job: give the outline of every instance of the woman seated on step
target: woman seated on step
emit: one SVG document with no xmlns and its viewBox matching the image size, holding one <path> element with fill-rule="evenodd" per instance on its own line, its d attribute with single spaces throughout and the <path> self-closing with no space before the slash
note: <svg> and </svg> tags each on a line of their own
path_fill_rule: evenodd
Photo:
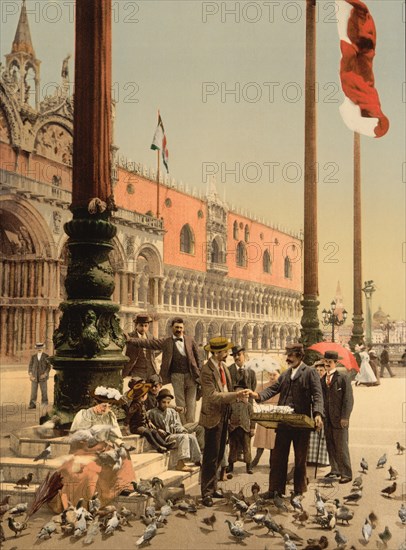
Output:
<svg viewBox="0 0 406 550">
<path fill-rule="evenodd" d="M 75 416 L 70 429 L 70 453 L 59 469 L 63 479 L 63 487 L 59 496 L 51 505 L 57 512 L 67 508 L 70 502 L 75 506 L 81 497 L 89 501 L 96 491 L 103 507 L 114 500 L 120 494 L 127 495 L 134 490 L 132 484 L 136 477 L 129 454 L 122 440 L 122 434 L 115 415 L 111 408 L 111 400 L 101 396 L 94 395 L 95 405 L 87 409 L 80 410 Z"/>
</svg>

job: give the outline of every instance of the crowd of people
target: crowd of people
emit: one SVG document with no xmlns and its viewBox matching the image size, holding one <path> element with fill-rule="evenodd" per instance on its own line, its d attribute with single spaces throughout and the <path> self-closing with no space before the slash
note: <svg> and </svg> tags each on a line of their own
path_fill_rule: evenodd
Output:
<svg viewBox="0 0 406 550">
<path fill-rule="evenodd" d="M 349 449 L 349 424 L 354 401 L 351 375 L 338 364 L 341 358 L 336 351 L 326 351 L 322 359 L 309 366 L 303 362 L 305 351 L 301 343 L 291 343 L 286 346 L 286 369 L 271 368 L 268 381 L 258 388 L 256 371 L 247 362 L 247 353 L 243 346 L 231 343 L 226 337 L 216 336 L 204 346 L 205 358 L 192 338 L 184 334 L 184 322 L 180 317 L 172 320 L 172 335 L 166 338 L 154 338 L 147 333 L 152 320 L 147 314 L 139 314 L 134 320 L 136 329 L 127 336 L 126 355 L 130 358 L 123 372 L 125 392 L 120 402 L 125 414 L 124 426 L 120 427 L 111 408 L 111 401 L 94 394 L 95 402 L 91 408 L 79 411 L 71 426 L 72 439 L 69 459 L 60 467 L 65 486 L 59 498 L 63 507 L 80 495 L 93 495 L 96 491 L 105 503 L 112 501 L 117 494 L 130 494 L 136 479 L 128 450 L 123 443 L 123 435 L 137 434 L 146 439 L 153 450 L 163 454 L 172 450 L 178 471 L 192 471 L 195 465 L 201 468 L 201 494 L 203 506 L 213 506 L 213 499 L 224 497 L 217 482 L 235 476 L 234 466 L 237 461 L 244 462 L 246 473 L 253 474 L 265 449 L 269 451 L 269 488 L 264 497 L 269 498 L 286 494 L 289 455 L 293 444 L 294 464 L 292 471 L 294 495 L 302 495 L 307 489 L 306 464 L 331 465 L 327 477 L 337 477 L 340 484 L 352 481 L 352 470 Z M 292 411 L 313 420 L 314 430 L 302 427 L 269 429 L 255 423 L 253 417 L 254 403 L 268 403 L 291 407 Z M 356 385 L 378 385 L 385 368 L 392 377 L 386 346 L 379 360 L 374 350 L 359 346 L 355 352 L 361 369 L 355 378 Z M 47 399 L 46 384 L 40 383 L 49 376 L 49 364 L 42 344 L 38 342 L 36 355 L 31 359 L 29 370 L 32 387 L 30 406 L 34 406 L 39 384 L 43 401 Z M 196 404 L 201 398 L 200 417 L 196 420 Z M 96 431 L 91 445 L 88 433 L 92 429 Z M 161 352 L 162 357 L 160 370 L 155 359 Z M 229 355 L 233 361 L 229 367 L 226 363 Z M 165 386 L 172 384 L 173 392 Z M 257 450 L 252 458 L 252 447 Z"/>
</svg>

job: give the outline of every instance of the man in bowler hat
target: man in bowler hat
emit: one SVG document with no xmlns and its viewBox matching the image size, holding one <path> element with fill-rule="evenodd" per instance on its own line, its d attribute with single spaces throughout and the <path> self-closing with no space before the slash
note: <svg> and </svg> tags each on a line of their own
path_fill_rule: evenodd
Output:
<svg viewBox="0 0 406 550">
<path fill-rule="evenodd" d="M 49 355 L 44 352 L 45 344 L 41 342 L 35 344 L 36 353 L 31 357 L 28 369 L 28 372 L 31 383 L 31 393 L 29 405 L 29 409 L 35 409 L 39 385 L 41 392 L 41 403 L 48 406 L 47 383 L 51 366 L 49 360 Z"/>
<path fill-rule="evenodd" d="M 286 346 L 286 361 L 289 368 L 283 372 L 276 382 L 259 393 L 255 392 L 250 392 L 254 399 L 260 402 L 266 401 L 275 395 L 280 395 L 278 404 L 292 407 L 295 413 L 313 416 L 316 429 L 320 430 L 323 425 L 323 397 L 319 375 L 315 369 L 306 365 L 303 361 L 304 353 L 303 345 L 299 343 L 293 343 Z M 295 456 L 294 469 L 294 493 L 300 495 L 307 490 L 306 461 L 310 436 L 310 430 L 305 428 L 292 428 L 288 429 L 278 428 L 276 432 L 275 446 L 273 451 L 269 482 L 269 497 L 275 496 L 275 492 L 280 495 L 285 494 L 287 474 L 288 460 L 291 444 L 293 443 Z"/>
<path fill-rule="evenodd" d="M 255 391 L 257 384 L 257 380 L 256 373 L 250 368 L 245 365 L 246 360 L 245 355 L 245 348 L 240 345 L 236 345 L 231 348 L 231 354 L 234 360 L 234 364 L 230 365 L 229 370 L 232 381 L 233 387 L 241 383 L 244 387 Z"/>
<path fill-rule="evenodd" d="M 349 420 L 353 407 L 353 394 L 351 382 L 347 375 L 337 370 L 337 363 L 340 358 L 336 351 L 326 351 L 324 355 L 324 362 L 326 373 L 321 380 L 324 399 L 325 411 L 325 420 L 324 424 L 327 449 L 331 466 L 331 470 L 327 477 L 340 477 L 339 483 L 349 483 L 352 479 L 352 472 L 348 442 L 348 434 Z"/>
<path fill-rule="evenodd" d="M 131 378 L 139 377 L 146 381 L 153 375 L 158 374 L 158 368 L 156 364 L 155 357 L 159 352 L 144 348 L 131 346 L 127 346 L 126 355 L 131 359 L 124 367 L 122 373 L 123 378 L 130 376 Z M 140 313 L 134 319 L 135 327 L 135 331 L 129 334 L 129 337 L 138 339 L 147 340 L 151 338 L 148 333 L 150 324 L 153 320 L 148 314 Z"/>
</svg>

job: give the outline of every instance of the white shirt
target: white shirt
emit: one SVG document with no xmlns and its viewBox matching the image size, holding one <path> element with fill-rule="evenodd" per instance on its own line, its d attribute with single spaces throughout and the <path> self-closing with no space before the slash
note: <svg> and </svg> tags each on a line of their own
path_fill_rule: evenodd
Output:
<svg viewBox="0 0 406 550">
<path fill-rule="evenodd" d="M 290 375 L 291 380 L 294 380 L 296 378 L 297 374 L 299 371 L 300 363 L 297 367 L 293 368 L 292 367 L 291 377 Z"/>
<path fill-rule="evenodd" d="M 41 358 L 43 352 L 41 351 L 39 352 L 37 352 L 37 358 L 39 362 Z"/>
<path fill-rule="evenodd" d="M 175 344 L 178 350 L 182 356 L 186 357 L 185 345 L 184 341 L 184 337 L 179 337 L 183 339 L 178 341 L 176 336 L 173 336 L 173 338 L 175 342 Z"/>
</svg>

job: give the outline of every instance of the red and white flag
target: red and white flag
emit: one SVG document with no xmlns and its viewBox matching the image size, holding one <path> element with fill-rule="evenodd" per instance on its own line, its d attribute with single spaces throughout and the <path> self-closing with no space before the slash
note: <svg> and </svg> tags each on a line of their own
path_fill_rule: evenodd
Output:
<svg viewBox="0 0 406 550">
<path fill-rule="evenodd" d="M 163 124 L 159 111 L 158 113 L 158 124 L 154 135 L 152 144 L 150 149 L 157 150 L 161 150 L 162 159 L 166 169 L 169 173 L 168 164 L 168 157 L 169 155 L 167 147 L 167 141 Z"/>
<path fill-rule="evenodd" d="M 389 128 L 389 121 L 382 111 L 378 93 L 375 87 L 375 81 L 373 71 L 373 60 L 375 55 L 376 39 L 376 30 L 374 21 L 365 3 L 359 0 L 336 0 L 337 7 L 338 29 L 342 56 L 340 66 L 340 76 L 342 88 L 346 97 L 340 108 L 341 115 L 345 123 L 352 131 L 372 137 L 381 137 L 386 134 Z"/>
</svg>

